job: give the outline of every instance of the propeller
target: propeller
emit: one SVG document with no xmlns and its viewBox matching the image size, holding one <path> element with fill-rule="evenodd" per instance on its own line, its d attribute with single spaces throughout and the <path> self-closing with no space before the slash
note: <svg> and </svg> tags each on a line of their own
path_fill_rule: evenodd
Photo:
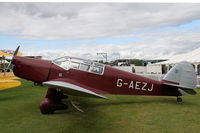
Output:
<svg viewBox="0 0 200 133">
<path fill-rule="evenodd" d="M 9 69 L 13 61 L 14 57 L 15 56 L 16 56 L 19 50 L 20 46 L 18 46 L 13 55 L 12 58 L 9 63 L 6 69 L 6 71 Z"/>
</svg>

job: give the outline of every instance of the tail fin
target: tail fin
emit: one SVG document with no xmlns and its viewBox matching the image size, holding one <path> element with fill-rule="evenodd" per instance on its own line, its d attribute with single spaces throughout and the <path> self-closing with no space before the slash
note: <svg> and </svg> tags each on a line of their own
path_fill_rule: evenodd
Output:
<svg viewBox="0 0 200 133">
<path fill-rule="evenodd" d="M 170 86 L 175 86 L 180 89 L 179 90 L 181 94 L 184 94 L 184 92 L 191 94 L 196 94 L 195 88 L 196 88 L 197 81 L 197 77 L 195 71 L 193 67 L 190 63 L 184 61 L 177 64 L 167 73 L 163 79 L 164 84 Z"/>
</svg>

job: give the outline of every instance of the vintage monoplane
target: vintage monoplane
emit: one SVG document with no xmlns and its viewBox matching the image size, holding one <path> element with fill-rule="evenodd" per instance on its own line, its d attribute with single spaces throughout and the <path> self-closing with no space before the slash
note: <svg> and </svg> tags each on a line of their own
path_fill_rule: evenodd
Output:
<svg viewBox="0 0 200 133">
<path fill-rule="evenodd" d="M 68 56 L 59 58 L 52 61 L 45 60 L 39 59 L 33 59 L 25 57 L 17 56 L 13 56 L 12 62 L 14 69 L 14 73 L 16 76 L 36 82 L 40 84 L 46 85 L 49 87 L 46 96 L 40 104 L 40 109 L 43 114 L 48 114 L 52 113 L 56 110 L 68 109 L 67 105 L 62 103 L 61 99 L 66 98 L 70 95 L 92 97 L 107 99 L 109 99 L 101 94 L 109 94 L 132 95 L 142 95 L 165 96 L 173 96 L 177 97 L 177 101 L 181 102 L 182 100 L 180 96 L 187 94 L 196 94 L 195 89 L 197 81 L 196 75 L 193 66 L 189 63 L 185 62 L 181 62 L 175 65 L 165 76 L 162 81 L 158 81 L 144 77 L 131 73 L 119 70 L 107 65 L 102 64 L 88 60 L 71 57 Z M 19 46 L 16 51 L 17 53 Z"/>
</svg>

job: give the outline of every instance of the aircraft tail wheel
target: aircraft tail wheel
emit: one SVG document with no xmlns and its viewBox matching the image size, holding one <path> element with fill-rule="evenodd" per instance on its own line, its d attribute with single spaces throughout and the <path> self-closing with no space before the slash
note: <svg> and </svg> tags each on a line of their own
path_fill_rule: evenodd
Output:
<svg viewBox="0 0 200 133">
<path fill-rule="evenodd" d="M 182 98 L 178 97 L 177 98 L 177 102 L 182 102 Z"/>
</svg>

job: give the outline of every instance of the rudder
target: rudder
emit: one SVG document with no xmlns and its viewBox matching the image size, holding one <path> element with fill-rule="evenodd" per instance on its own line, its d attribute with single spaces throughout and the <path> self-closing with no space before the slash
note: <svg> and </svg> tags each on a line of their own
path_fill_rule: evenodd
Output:
<svg viewBox="0 0 200 133">
<path fill-rule="evenodd" d="M 196 94 L 195 90 L 197 82 L 197 77 L 194 69 L 192 65 L 189 63 L 185 61 L 181 62 L 177 64 L 167 73 L 163 79 L 163 84 L 168 85 L 175 86 L 187 93 L 192 94 Z"/>
</svg>

